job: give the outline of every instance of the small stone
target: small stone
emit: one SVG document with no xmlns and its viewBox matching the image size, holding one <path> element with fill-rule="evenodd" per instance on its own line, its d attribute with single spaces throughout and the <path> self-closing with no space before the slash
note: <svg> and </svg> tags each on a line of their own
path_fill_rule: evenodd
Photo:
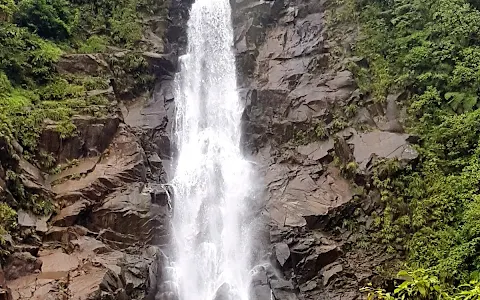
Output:
<svg viewBox="0 0 480 300">
<path fill-rule="evenodd" d="M 306 292 L 314 290 L 317 286 L 317 284 L 313 279 L 305 284 L 300 286 L 300 291 L 302 292 Z"/>
<path fill-rule="evenodd" d="M 325 270 L 322 275 L 323 275 L 323 282 L 324 286 L 327 286 L 329 282 L 334 276 L 343 271 L 343 268 L 341 264 L 335 264 L 334 262 L 334 264 L 326 266 L 325 269 Z"/>
<path fill-rule="evenodd" d="M 277 260 L 282 267 L 283 267 L 286 262 L 290 256 L 290 250 L 287 244 L 283 243 L 277 243 L 275 246 L 275 251 Z"/>
</svg>

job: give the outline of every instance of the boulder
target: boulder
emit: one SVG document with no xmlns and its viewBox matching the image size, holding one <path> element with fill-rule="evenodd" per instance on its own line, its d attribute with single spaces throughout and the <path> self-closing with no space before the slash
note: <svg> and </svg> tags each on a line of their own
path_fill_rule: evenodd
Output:
<svg viewBox="0 0 480 300">
<path fill-rule="evenodd" d="M 320 161 L 327 157 L 334 148 L 334 145 L 333 140 L 330 139 L 326 141 L 314 142 L 310 143 L 307 145 L 298 146 L 297 151 L 299 154 L 307 156 L 310 160 Z"/>
<path fill-rule="evenodd" d="M 107 242 L 116 247 L 124 248 L 137 243 L 141 243 L 148 244 L 154 241 L 165 243 L 168 239 L 169 210 L 168 203 L 164 201 L 158 201 L 152 202 L 156 194 L 155 189 L 147 188 L 139 184 L 130 185 L 126 190 L 116 192 L 107 198 L 102 205 L 92 211 L 91 220 L 87 226 L 90 230 L 101 232 Z M 102 229 L 110 229 L 107 231 L 102 231 Z M 160 185 L 157 189 L 162 189 Z"/>
<path fill-rule="evenodd" d="M 91 171 L 85 171 L 84 175 L 77 179 L 70 180 L 53 185 L 52 190 L 57 194 L 56 199 L 68 203 L 73 203 L 79 200 L 86 199 L 93 202 L 101 200 L 104 196 L 112 192 L 126 183 L 145 180 L 146 172 L 145 155 L 135 135 L 127 130 L 127 126 L 121 125 L 110 144 L 103 155 L 97 158 L 98 162 L 92 167 L 85 163 L 85 167 L 91 168 Z M 63 172 L 70 172 L 68 169 Z M 59 176 L 63 176 L 62 172 Z"/>
<path fill-rule="evenodd" d="M 108 65 L 107 63 L 100 54 L 70 54 L 66 55 L 63 55 L 60 59 L 56 64 L 56 69 L 59 73 L 64 74 L 75 74 L 88 75 L 93 76 L 108 72 Z"/>
<path fill-rule="evenodd" d="M 278 175 L 283 178 L 289 178 L 280 182 L 277 181 L 269 182 L 270 198 L 267 208 L 273 221 L 282 226 L 287 226 L 298 227 L 307 226 L 314 229 L 321 222 L 322 218 L 328 217 L 329 212 L 349 202 L 352 197 L 349 183 L 340 174 L 339 170 L 333 167 L 315 179 L 311 178 L 313 173 L 306 171 L 294 172 L 291 177 L 289 168 L 287 167 Z"/>
<path fill-rule="evenodd" d="M 20 227 L 33 228 L 37 231 L 42 232 L 48 232 L 47 221 L 50 217 L 51 216 L 38 216 L 33 214 L 33 213 L 22 210 L 17 211 L 17 222 Z"/>
<path fill-rule="evenodd" d="M 40 149 L 49 153 L 53 153 L 58 163 L 64 163 L 69 160 L 87 157 L 97 156 L 103 152 L 110 144 L 118 129 L 121 120 L 116 116 L 109 116 L 101 118 L 86 116 L 74 116 L 72 121 L 76 127 L 77 134 L 75 136 L 62 139 L 59 132 L 56 129 L 56 124 L 46 125 L 40 137 L 39 145 Z"/>
<path fill-rule="evenodd" d="M 418 154 L 408 142 L 410 135 L 406 134 L 401 134 L 389 132 L 375 131 L 371 132 L 354 134 L 348 141 L 349 144 L 353 145 L 353 153 L 355 160 L 358 165 L 360 170 L 365 170 L 369 164 L 373 156 L 376 156 L 380 158 L 394 158 L 403 161 L 410 161 L 417 158 Z"/>
<path fill-rule="evenodd" d="M 79 260 L 76 256 L 57 251 L 47 251 L 40 254 L 40 259 L 42 262 L 42 266 L 41 270 L 43 274 L 48 273 L 56 274 L 55 273 L 61 274 L 65 274 L 65 275 L 79 267 Z"/>
<path fill-rule="evenodd" d="M 90 203 L 89 201 L 85 200 L 80 200 L 62 209 L 52 220 L 52 225 L 57 226 L 71 226 L 77 223 L 77 220 L 79 220 L 81 213 L 86 210 Z"/>
<path fill-rule="evenodd" d="M 6 280 L 13 280 L 23 276 L 25 276 L 33 273 L 39 271 L 42 266 L 42 261 L 37 258 L 33 256 L 28 252 L 17 252 L 9 256 L 5 265 L 4 274 Z"/>
<path fill-rule="evenodd" d="M 149 52 L 144 52 L 142 55 L 147 61 L 151 69 L 152 73 L 158 75 L 156 76 L 173 75 L 177 68 L 177 57 L 172 53 L 168 54 L 164 54 Z"/>
<path fill-rule="evenodd" d="M 290 256 L 290 250 L 287 244 L 285 243 L 278 243 L 276 244 L 275 245 L 275 253 L 278 263 L 282 266 L 284 265 L 289 258 Z"/>
<path fill-rule="evenodd" d="M 326 286 L 329 284 L 330 280 L 334 278 L 336 276 L 341 272 L 343 271 L 343 267 L 341 264 L 337 263 L 333 263 L 331 264 L 326 266 L 322 272 L 323 281 L 323 285 Z"/>
</svg>

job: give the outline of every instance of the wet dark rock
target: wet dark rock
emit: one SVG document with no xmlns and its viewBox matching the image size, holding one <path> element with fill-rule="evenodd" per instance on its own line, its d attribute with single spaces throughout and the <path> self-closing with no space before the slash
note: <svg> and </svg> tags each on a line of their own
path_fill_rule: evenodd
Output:
<svg viewBox="0 0 480 300">
<path fill-rule="evenodd" d="M 144 52 L 142 55 L 146 59 L 150 66 L 152 73 L 158 76 L 173 75 L 177 68 L 177 56 L 173 55 L 172 53 L 168 54 L 164 54 L 148 52 Z"/>
<path fill-rule="evenodd" d="M 151 130 L 165 128 L 167 120 L 167 111 L 166 113 L 164 98 L 158 94 L 154 94 L 155 96 L 150 99 L 140 99 L 140 101 L 135 101 L 130 105 L 126 106 L 123 115 L 126 124 L 135 128 L 139 128 L 145 130 Z"/>
<path fill-rule="evenodd" d="M 148 66 L 147 71 L 156 78 L 152 93 L 135 90 L 132 74 L 117 73 L 112 67 L 118 66 L 129 52 L 109 47 L 109 54 L 84 54 L 64 55 L 55 66 L 59 73 L 82 77 L 93 76 L 111 79 L 109 88 L 87 91 L 86 97 L 101 96 L 110 99 L 109 115 L 104 117 L 74 116 L 73 121 L 77 129 L 76 136 L 63 139 L 56 130 L 57 123 L 47 121 L 39 141 L 39 149 L 51 154 L 64 167 L 60 173 L 46 177 L 42 171 L 22 158 L 23 149 L 17 144 L 0 138 L 0 164 L 16 171 L 28 191 L 42 196 L 54 198 L 58 211 L 52 216 L 37 216 L 21 210 L 18 215 L 20 234 L 11 239 L 8 246 L 15 251 L 4 266 L 13 299 L 118 299 L 155 299 L 176 300 L 176 292 L 166 268 L 168 261 L 162 250 L 169 241 L 171 205 L 168 192 L 163 185 L 166 181 L 166 167 L 171 156 L 170 137 L 174 110 L 173 99 L 173 76 L 177 68 L 177 59 L 186 44 L 185 28 L 191 1 L 172 0 L 169 9 L 170 20 L 157 16 L 141 21 L 147 27 L 139 46 Z M 15 202 L 7 186 L 5 170 L 0 166 L 0 194 L 6 199 Z M 0 293 L 6 287 L 0 279 Z"/>
<path fill-rule="evenodd" d="M 347 142 L 345 138 L 341 136 L 336 136 L 334 146 L 335 144 L 335 152 L 337 156 L 340 160 L 342 164 L 346 165 L 354 160 L 352 150 L 350 146 Z"/>
<path fill-rule="evenodd" d="M 109 145 L 116 133 L 120 123 L 120 119 L 116 116 L 111 116 L 103 118 L 96 118 L 88 116 L 77 116 L 72 120 L 76 127 L 78 133 L 76 136 L 65 139 L 62 139 L 59 132 L 55 129 L 57 125 L 47 125 L 43 131 L 39 143 L 41 149 L 49 153 L 53 153 L 58 163 L 62 163 L 68 160 L 96 156 L 102 153 Z"/>
<path fill-rule="evenodd" d="M 109 238 L 113 238 L 113 246 L 124 248 L 137 243 L 143 243 L 148 244 L 159 238 L 168 239 L 167 225 L 169 216 L 169 209 L 166 202 L 163 206 L 151 202 L 152 198 L 150 192 L 145 190 L 139 185 L 133 185 L 126 190 L 115 193 L 108 197 L 102 205 L 92 211 L 91 220 L 86 226 L 94 231 L 99 231 L 107 227 L 112 233 L 104 236 L 108 244 Z"/>
<path fill-rule="evenodd" d="M 38 246 L 26 244 L 14 244 L 13 247 L 14 251 L 19 253 L 22 252 L 27 252 L 31 254 L 33 256 L 37 256 L 40 249 L 40 247 Z"/>
<path fill-rule="evenodd" d="M 53 226 L 65 226 L 63 227 L 71 226 L 77 223 L 81 215 L 87 208 L 90 204 L 90 202 L 86 200 L 80 200 L 62 209 L 59 214 L 54 217 L 51 222 Z"/>
<path fill-rule="evenodd" d="M 326 266 L 323 271 L 322 273 L 323 281 L 323 285 L 326 286 L 328 285 L 330 280 L 339 273 L 343 271 L 343 268 L 341 264 L 333 263 L 331 264 Z"/>
</svg>

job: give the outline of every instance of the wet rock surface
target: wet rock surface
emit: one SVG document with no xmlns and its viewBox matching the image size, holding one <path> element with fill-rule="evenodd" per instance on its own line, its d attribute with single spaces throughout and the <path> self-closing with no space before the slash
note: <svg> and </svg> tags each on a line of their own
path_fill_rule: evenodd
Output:
<svg viewBox="0 0 480 300">
<path fill-rule="evenodd" d="M 404 163 L 416 159 L 417 154 L 409 142 L 412 138 L 404 132 L 397 102 L 403 95 L 390 95 L 385 104 L 374 103 L 357 88 L 353 75 L 346 67 L 347 63 L 362 59 L 347 58 L 356 36 L 355 29 L 347 30 L 334 38 L 329 34 L 326 14 L 331 1 L 233 1 L 235 44 L 240 91 L 246 105 L 244 115 L 245 149 L 255 156 L 266 189 L 264 213 L 270 221 L 268 226 L 269 264 L 277 278 L 260 275 L 254 286 L 255 299 L 267 299 L 270 289 L 275 299 L 359 299 L 359 289 L 376 277 L 375 267 L 395 258 L 387 254 L 383 246 L 373 244 L 368 247 L 359 247 L 357 242 L 367 235 L 373 220 L 369 216 L 373 210 L 382 211 L 377 191 L 368 188 L 374 164 L 380 159 L 396 159 Z M 286 287 L 276 288 L 274 283 L 285 282 Z M 355 222 L 355 228 L 346 227 L 347 222 Z"/>
<path fill-rule="evenodd" d="M 24 172 L 24 180 L 30 188 L 39 190 L 54 196 L 58 211 L 52 216 L 37 216 L 27 211 L 19 211 L 17 223 L 24 231 L 23 239 L 12 245 L 16 250 L 8 259 L 5 265 L 5 275 L 12 299 L 142 299 L 149 293 L 151 277 L 161 281 L 160 271 L 164 266 L 157 267 L 155 275 L 149 274 L 151 265 L 158 260 L 158 255 L 169 240 L 168 230 L 171 211 L 166 191 L 163 186 L 164 180 L 161 161 L 150 162 L 151 153 L 161 154 L 154 148 L 149 149 L 150 157 L 144 147 L 151 143 L 143 129 L 123 122 L 118 117 L 103 119 L 89 119 L 86 127 L 79 126 L 80 133 L 75 139 L 63 140 L 60 147 L 52 148 L 54 154 L 65 161 L 76 160 L 75 164 L 54 175 L 44 176 L 39 170 L 23 161 L 18 164 Z M 161 130 L 164 134 L 165 127 L 154 126 L 149 129 L 151 134 Z M 79 149 L 74 145 L 84 145 Z M 147 124 L 150 119 L 142 121 Z"/>
</svg>

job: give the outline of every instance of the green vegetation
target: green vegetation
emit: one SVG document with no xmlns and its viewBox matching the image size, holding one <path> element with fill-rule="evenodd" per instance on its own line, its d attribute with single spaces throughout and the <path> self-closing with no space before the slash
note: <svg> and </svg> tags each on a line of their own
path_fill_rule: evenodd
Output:
<svg viewBox="0 0 480 300">
<path fill-rule="evenodd" d="M 448 300 L 472 300 L 480 298 L 480 283 L 477 279 L 473 279 L 469 282 L 448 290 L 443 287 L 438 277 L 427 270 L 423 269 L 419 269 L 409 272 L 405 271 L 401 271 L 397 276 L 398 285 L 393 292 L 388 292 L 383 289 L 374 289 L 371 285 L 361 289 L 362 292 L 367 293 L 367 300 L 394 300 L 401 299 Z"/>
<path fill-rule="evenodd" d="M 406 90 L 409 96 L 403 104 L 408 110 L 407 130 L 419 137 L 418 150 L 421 158 L 412 165 L 402 168 L 395 162 L 380 163 L 375 170 L 374 185 L 380 189 L 386 209 L 376 222 L 379 230 L 378 238 L 393 250 L 402 245 L 407 254 L 407 266 L 412 269 L 425 269 L 450 296 L 442 296 L 435 291 L 433 282 L 429 290 L 416 284 L 402 284 L 396 292 L 382 298 L 374 293 L 378 299 L 445 299 L 478 299 L 478 293 L 469 298 L 465 295 L 479 291 L 478 282 L 466 287 L 480 270 L 480 138 L 480 37 L 480 2 L 463 0 L 345 0 L 343 7 L 331 18 L 336 22 L 342 22 L 346 17 L 357 20 L 360 27 L 360 39 L 355 46 L 354 53 L 363 59 L 364 63 L 350 64 L 351 68 L 363 93 L 375 101 L 384 102 L 388 94 Z"/>
<path fill-rule="evenodd" d="M 94 35 L 90 37 L 89 37 L 85 42 L 81 44 L 78 50 L 78 52 L 83 53 L 96 53 L 105 52 L 107 48 L 108 42 L 108 38 L 104 36 L 100 36 Z"/>
<path fill-rule="evenodd" d="M 138 48 L 138 44 L 142 38 L 142 17 L 154 15 L 166 15 L 169 3 L 169 1 L 139 0 L 69 0 L 78 10 L 79 17 L 74 30 L 76 37 L 77 35 L 76 43 L 80 44 L 80 50 L 85 40 L 89 44 L 96 44 L 120 46 L 124 48 Z M 88 41 L 90 37 L 97 36 L 94 41 Z"/>
<path fill-rule="evenodd" d="M 76 115 L 104 116 L 116 109 L 102 92 L 90 93 L 88 91 L 109 89 L 113 77 L 116 95 L 133 97 L 145 91 L 152 78 L 148 73 L 145 59 L 138 52 L 144 51 L 142 42 L 144 27 L 143 18 L 155 15 L 165 15 L 170 1 L 136 0 L 0 0 L 0 163 L 1 185 L 6 184 L 7 193 L 0 186 L 0 236 L 15 227 L 16 210 L 22 208 L 41 215 L 51 213 L 54 207 L 48 195 L 39 194 L 23 185 L 22 177 L 19 173 L 19 160 L 25 159 L 45 171 L 53 173 L 62 170 L 51 153 L 47 153 L 39 147 L 39 139 L 46 126 L 59 134 L 60 138 L 65 139 L 77 134 L 72 118 Z M 107 61 L 109 70 L 90 75 L 73 75 L 58 73 L 56 65 L 63 54 L 98 53 Z M 66 163 L 72 165 L 75 161 Z"/>
<path fill-rule="evenodd" d="M 67 0 L 25 0 L 18 2 L 17 9 L 14 18 L 17 25 L 28 28 L 33 32 L 44 38 L 58 40 L 64 40 L 70 37 L 76 20 L 75 11 Z"/>
<path fill-rule="evenodd" d="M 56 122 L 58 130 L 64 138 L 75 133 L 75 128 L 71 122 L 71 117 L 75 114 L 84 114 L 103 115 L 108 109 L 108 100 L 100 96 L 87 97 L 86 91 L 94 89 L 105 89 L 109 87 L 108 78 L 94 77 L 70 78 L 56 73 L 55 64 L 64 52 L 96 53 L 107 51 L 108 44 L 125 49 L 136 46 L 142 37 L 142 25 L 140 21 L 142 16 L 165 10 L 168 2 L 143 0 L 23 0 L 19 1 L 7 0 L 0 0 L 0 66 L 0 118 L 3 122 L 0 134 L 10 136 L 18 141 L 30 157 L 36 156 L 38 138 L 46 120 Z M 114 72 L 118 77 L 118 85 L 125 89 L 133 81 L 133 93 L 142 91 L 151 78 L 147 76 L 145 62 L 141 56 L 127 53 L 123 58 L 115 59 Z M 150 6 L 150 10 L 145 9 Z"/>
<path fill-rule="evenodd" d="M 0 203 L 0 236 L 4 234 L 9 230 L 15 226 L 16 218 L 16 211 L 11 208 L 8 204 L 4 203 Z M 2 241 L 0 237 L 0 239 L 0 244 Z"/>
</svg>

